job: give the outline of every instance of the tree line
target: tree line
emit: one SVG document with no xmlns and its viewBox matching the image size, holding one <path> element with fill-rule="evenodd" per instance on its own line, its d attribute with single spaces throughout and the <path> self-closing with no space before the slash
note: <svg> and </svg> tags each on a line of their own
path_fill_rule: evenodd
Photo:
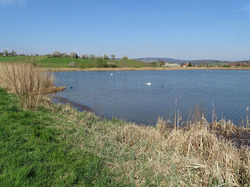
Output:
<svg viewBox="0 0 250 187">
<path fill-rule="evenodd" d="M 89 54 L 84 54 L 80 56 L 77 53 L 73 52 L 69 53 L 71 54 L 64 53 L 58 52 L 60 51 L 57 51 L 53 52 L 54 53 L 48 55 L 49 57 L 58 58 L 75 58 L 90 59 L 104 59 L 109 60 L 111 56 L 112 61 L 113 60 L 115 60 L 115 56 L 116 58 L 115 54 L 113 54 L 110 56 L 106 54 L 105 54 L 101 56 L 99 55 L 100 56 L 96 56 L 93 54 L 87 55 Z"/>
<path fill-rule="evenodd" d="M 51 54 L 44 55 L 50 58 L 73 58 L 90 59 L 101 59 L 108 60 L 110 59 L 115 60 L 116 55 L 114 54 L 110 55 L 110 56 L 106 54 L 102 55 L 95 56 L 94 54 L 89 54 L 91 55 L 85 54 L 79 55 L 75 52 L 71 52 L 70 54 L 64 53 L 62 53 L 58 51 L 55 51 Z M 5 57 L 22 56 L 29 56 L 29 55 L 22 54 L 18 54 L 13 50 L 10 52 L 7 50 L 2 51 L 4 52 L 0 52 L 0 56 Z M 124 60 L 128 60 L 128 58 L 126 55 L 121 58 Z M 39 56 L 37 53 L 35 56 Z M 30 55 L 30 56 L 34 56 L 35 55 Z"/>
<path fill-rule="evenodd" d="M 6 50 L 2 51 L 4 52 L 0 52 L 0 56 L 9 57 L 17 56 L 17 53 L 13 50 L 10 52 L 9 52 Z"/>
</svg>

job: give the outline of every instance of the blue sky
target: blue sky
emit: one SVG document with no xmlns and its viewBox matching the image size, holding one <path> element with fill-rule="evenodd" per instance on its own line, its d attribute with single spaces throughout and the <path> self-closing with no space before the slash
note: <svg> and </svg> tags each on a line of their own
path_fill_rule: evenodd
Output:
<svg viewBox="0 0 250 187">
<path fill-rule="evenodd" d="M 250 59 L 250 0 L 0 0 L 0 16 L 1 20 L 0 31 L 0 51 L 13 49 L 18 52 L 24 52 L 28 54 L 45 54 L 57 51 L 70 53 L 72 51 L 82 54 L 108 55 L 115 54 L 118 58 L 126 54 L 129 58 L 144 57 L 165 57 L 181 59 L 207 59 L 230 60 L 241 60 Z"/>
</svg>

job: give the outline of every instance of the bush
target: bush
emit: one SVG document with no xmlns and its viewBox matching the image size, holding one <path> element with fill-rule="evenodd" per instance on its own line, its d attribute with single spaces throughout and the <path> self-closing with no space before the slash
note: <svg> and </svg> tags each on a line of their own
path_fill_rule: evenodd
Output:
<svg viewBox="0 0 250 187">
<path fill-rule="evenodd" d="M 80 58 L 85 59 L 89 59 L 89 56 L 86 54 L 84 54 L 80 56 L 82 57 Z"/>
<path fill-rule="evenodd" d="M 56 51 L 54 52 L 49 56 L 52 57 L 58 58 L 62 56 L 63 54 L 60 53 L 62 52 Z"/>
<path fill-rule="evenodd" d="M 54 82 L 54 78 L 51 73 L 47 72 L 44 72 L 41 67 L 35 66 L 33 64 L 23 63 L 13 64 L 15 63 L 6 63 L 1 65 L 0 82 L 2 85 L 4 87 L 15 94 L 16 94 L 20 101 L 21 102 L 21 106 L 26 110 L 35 108 L 40 102 L 42 97 L 42 92 L 47 88 L 53 86 Z"/>
<path fill-rule="evenodd" d="M 68 53 L 63 53 L 62 57 L 65 58 L 70 58 L 70 55 L 66 54 Z"/>
<path fill-rule="evenodd" d="M 113 68 L 118 67 L 118 64 L 114 62 L 109 62 L 108 61 L 107 66 Z"/>
<path fill-rule="evenodd" d="M 97 62 L 97 67 L 99 68 L 103 68 L 104 66 L 104 68 L 108 67 L 108 65 L 106 61 L 102 59 L 98 59 Z"/>
<path fill-rule="evenodd" d="M 71 52 L 70 55 L 71 58 L 78 58 L 78 57 L 77 53 L 73 52 Z"/>
<path fill-rule="evenodd" d="M 128 60 L 128 57 L 126 55 L 122 57 L 122 60 Z"/>
<path fill-rule="evenodd" d="M 69 63 L 68 66 L 71 67 L 76 67 L 76 63 L 73 61 Z"/>
<path fill-rule="evenodd" d="M 95 55 L 93 54 L 91 54 L 90 57 L 90 59 L 95 59 Z"/>
</svg>

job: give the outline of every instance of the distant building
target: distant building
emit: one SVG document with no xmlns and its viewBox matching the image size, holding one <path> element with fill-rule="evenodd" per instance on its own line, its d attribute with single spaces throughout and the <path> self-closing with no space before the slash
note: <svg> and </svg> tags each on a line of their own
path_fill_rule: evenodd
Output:
<svg viewBox="0 0 250 187">
<path fill-rule="evenodd" d="M 173 68 L 180 67 L 180 65 L 179 64 L 171 63 L 166 63 L 162 66 L 164 67 L 168 67 Z"/>
<path fill-rule="evenodd" d="M 183 63 L 185 64 L 181 64 L 181 67 L 188 67 L 189 63 Z"/>
<path fill-rule="evenodd" d="M 246 63 L 242 62 L 233 62 L 229 63 L 229 66 L 232 67 L 242 67 L 246 66 Z"/>
</svg>

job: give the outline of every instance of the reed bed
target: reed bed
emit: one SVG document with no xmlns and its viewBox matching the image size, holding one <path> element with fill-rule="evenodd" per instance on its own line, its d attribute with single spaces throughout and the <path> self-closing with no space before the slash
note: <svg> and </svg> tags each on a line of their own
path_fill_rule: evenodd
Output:
<svg viewBox="0 0 250 187">
<path fill-rule="evenodd" d="M 87 150 L 104 159 L 106 163 L 113 172 L 117 173 L 117 180 L 124 180 L 137 186 L 210 186 L 214 185 L 219 186 L 249 186 L 250 182 L 249 164 L 250 152 L 249 147 L 245 145 L 239 146 L 231 140 L 217 134 L 217 130 L 211 128 L 211 124 L 199 121 L 191 124 L 186 128 L 179 128 L 175 130 L 169 127 L 163 119 L 159 119 L 156 127 L 140 126 L 115 119 L 111 121 L 101 119 L 90 113 L 79 113 L 75 111 L 68 106 L 56 106 L 53 110 L 60 113 L 71 125 L 57 126 L 61 128 L 71 129 L 72 134 L 64 135 L 67 139 L 80 149 Z M 232 124 L 224 124 L 231 126 Z"/>
</svg>

